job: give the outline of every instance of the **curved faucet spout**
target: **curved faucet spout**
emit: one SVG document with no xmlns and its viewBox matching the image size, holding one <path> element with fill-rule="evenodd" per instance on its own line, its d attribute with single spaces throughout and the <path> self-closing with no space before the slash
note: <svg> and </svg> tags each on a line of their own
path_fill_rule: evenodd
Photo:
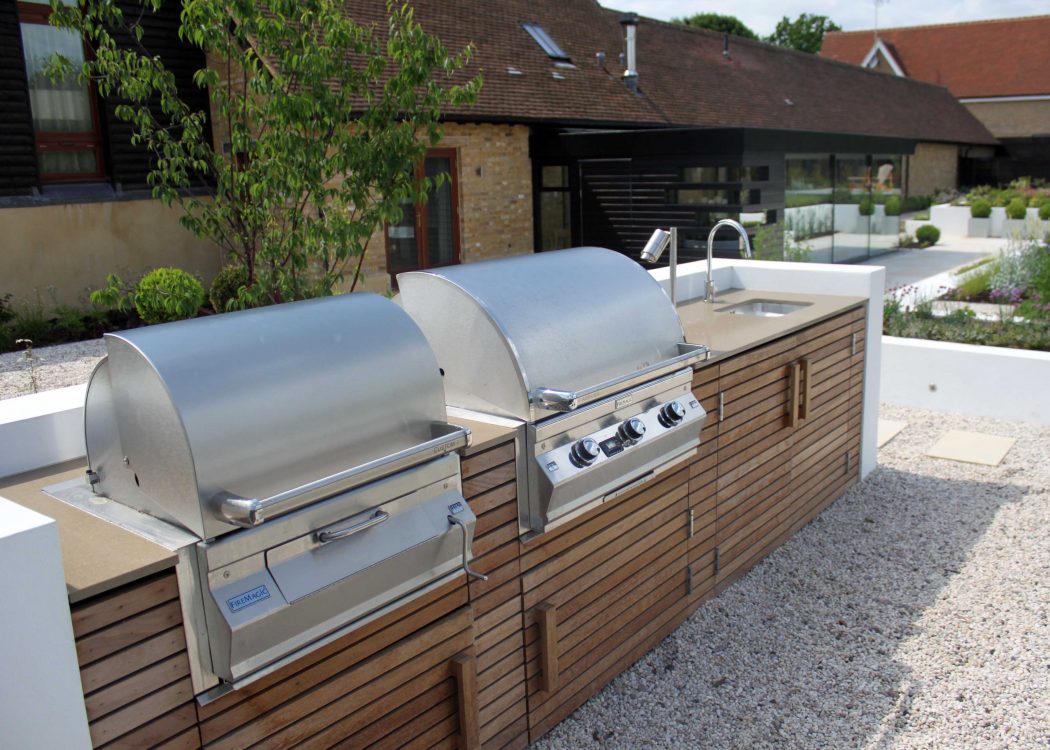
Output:
<svg viewBox="0 0 1050 750">
<path fill-rule="evenodd" d="M 722 226 L 729 226 L 736 230 L 743 239 L 745 248 L 744 253 L 746 258 L 752 258 L 753 256 L 747 232 L 742 225 L 731 219 L 724 219 L 717 222 L 709 233 L 707 240 L 707 279 L 705 287 L 705 301 L 709 303 L 715 303 L 715 287 L 712 278 L 712 264 L 714 236 Z"/>
</svg>

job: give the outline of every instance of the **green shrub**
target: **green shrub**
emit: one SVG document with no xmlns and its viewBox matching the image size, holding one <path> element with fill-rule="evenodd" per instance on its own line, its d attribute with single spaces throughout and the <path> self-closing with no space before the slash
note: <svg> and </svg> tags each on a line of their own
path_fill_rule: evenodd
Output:
<svg viewBox="0 0 1050 750">
<path fill-rule="evenodd" d="M 884 211 L 886 216 L 899 216 L 901 213 L 901 201 L 899 197 L 900 196 L 892 195 L 886 199 Z"/>
<path fill-rule="evenodd" d="M 144 322 L 152 324 L 185 319 L 196 316 L 205 299 L 204 289 L 200 281 L 188 273 L 176 268 L 156 268 L 139 281 L 135 290 L 135 308 Z"/>
<path fill-rule="evenodd" d="M 904 198 L 902 207 L 904 212 L 909 213 L 928 209 L 933 203 L 934 197 L 930 195 L 921 195 L 917 196 L 908 196 Z"/>
<path fill-rule="evenodd" d="M 860 199 L 858 206 L 859 212 L 861 216 L 871 216 L 874 212 L 874 203 L 870 196 L 865 196 Z"/>
<path fill-rule="evenodd" d="M 1039 218 L 1044 221 L 1050 220 L 1050 201 L 1044 201 L 1039 208 Z"/>
<path fill-rule="evenodd" d="M 247 272 L 243 266 L 226 266 L 216 276 L 211 285 L 209 293 L 209 300 L 215 312 L 225 312 L 231 308 L 231 301 L 235 301 L 238 296 L 238 290 L 247 283 Z"/>
<path fill-rule="evenodd" d="M 927 247 L 936 244 L 940 237 L 940 231 L 935 225 L 922 225 L 916 231 L 916 238 L 922 247 Z"/>
<path fill-rule="evenodd" d="M 1006 205 L 1006 214 L 1009 219 L 1018 220 L 1023 220 L 1026 216 L 1026 203 L 1024 199 L 1019 197 L 1015 197 Z"/>
<path fill-rule="evenodd" d="M 982 198 L 978 198 L 971 203 L 970 208 L 971 217 L 981 219 L 990 217 L 991 213 L 992 207 L 988 200 Z"/>
</svg>

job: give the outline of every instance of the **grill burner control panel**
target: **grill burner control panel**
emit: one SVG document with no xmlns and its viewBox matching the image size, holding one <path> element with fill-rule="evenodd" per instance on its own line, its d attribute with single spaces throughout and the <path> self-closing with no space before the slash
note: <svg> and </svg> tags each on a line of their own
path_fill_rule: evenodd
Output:
<svg viewBox="0 0 1050 750">
<path fill-rule="evenodd" d="M 618 424 L 609 426 L 537 456 L 537 462 L 553 484 L 563 481 L 574 475 L 614 459 L 618 455 L 648 441 L 655 440 L 662 434 L 702 418 L 705 414 L 698 401 L 691 394 L 655 406 Z"/>
</svg>

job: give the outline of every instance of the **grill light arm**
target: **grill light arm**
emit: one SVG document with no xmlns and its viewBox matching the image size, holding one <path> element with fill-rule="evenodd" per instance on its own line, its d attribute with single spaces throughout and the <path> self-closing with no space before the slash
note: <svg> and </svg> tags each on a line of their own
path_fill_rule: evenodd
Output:
<svg viewBox="0 0 1050 750">
<path fill-rule="evenodd" d="M 479 573 L 471 568 L 468 559 L 468 531 L 464 522 L 456 516 L 449 514 L 447 518 L 449 522 L 459 527 L 462 532 L 462 567 L 465 573 L 470 577 L 484 581 L 490 580 L 487 575 Z"/>
</svg>

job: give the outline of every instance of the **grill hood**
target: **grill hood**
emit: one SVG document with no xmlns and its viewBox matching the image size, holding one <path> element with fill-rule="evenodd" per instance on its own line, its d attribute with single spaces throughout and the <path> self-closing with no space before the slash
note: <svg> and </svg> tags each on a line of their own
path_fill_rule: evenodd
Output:
<svg viewBox="0 0 1050 750">
<path fill-rule="evenodd" d="M 418 328 L 399 307 L 378 295 L 352 294 L 191 320 L 105 335 L 108 356 L 91 376 L 85 408 L 86 444 L 95 490 L 206 539 L 280 515 L 312 501 L 377 478 L 422 456 L 440 455 L 441 442 L 449 433 L 438 363 Z"/>
<path fill-rule="evenodd" d="M 529 421 L 571 409 L 629 386 L 633 375 L 639 380 L 684 367 L 689 354 L 680 320 L 659 284 L 633 260 L 611 250 L 584 247 L 398 275 L 400 303 L 420 326 L 439 358 L 449 405 Z"/>
</svg>

